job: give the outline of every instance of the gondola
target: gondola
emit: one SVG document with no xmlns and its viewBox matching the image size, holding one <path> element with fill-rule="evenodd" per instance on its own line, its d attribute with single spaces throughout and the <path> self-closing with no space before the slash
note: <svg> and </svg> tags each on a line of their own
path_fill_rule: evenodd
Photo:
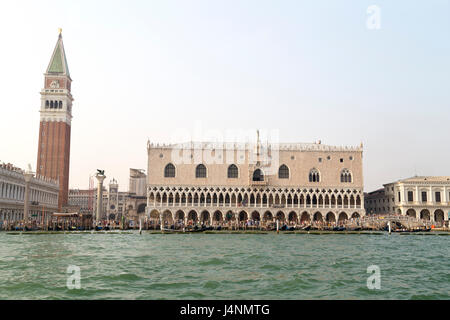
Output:
<svg viewBox="0 0 450 320">
<path fill-rule="evenodd" d="M 196 228 L 186 230 L 185 232 L 194 233 L 202 232 L 206 231 L 206 228 L 202 228 L 194 227 Z"/>
<path fill-rule="evenodd" d="M 413 230 L 410 232 L 431 232 L 431 228 L 422 228 L 420 229 Z"/>
</svg>

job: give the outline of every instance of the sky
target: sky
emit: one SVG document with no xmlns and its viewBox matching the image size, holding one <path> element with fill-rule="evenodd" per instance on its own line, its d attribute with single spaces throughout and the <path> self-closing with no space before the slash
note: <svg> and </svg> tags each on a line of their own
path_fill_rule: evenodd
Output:
<svg viewBox="0 0 450 320">
<path fill-rule="evenodd" d="M 410 1 L 320 0 L 308 1 L 268 0 L 62 1 L 15 1 L 0 2 L 0 160 L 24 168 L 30 163 L 35 170 L 37 155 L 40 97 L 45 72 L 58 37 L 58 28 L 62 28 L 66 54 L 72 79 L 73 109 L 71 150 L 70 188 L 88 188 L 90 175 L 101 167 L 109 179 L 116 178 L 124 192 L 128 189 L 129 168 L 147 169 L 146 141 L 171 142 L 175 132 L 191 132 L 200 126 L 205 133 L 209 130 L 279 130 L 280 142 L 313 142 L 321 139 L 323 144 L 356 146 L 364 142 L 364 191 L 372 191 L 386 183 L 416 175 L 450 175 L 450 0 Z M 367 9 L 376 5 L 377 15 Z"/>
</svg>

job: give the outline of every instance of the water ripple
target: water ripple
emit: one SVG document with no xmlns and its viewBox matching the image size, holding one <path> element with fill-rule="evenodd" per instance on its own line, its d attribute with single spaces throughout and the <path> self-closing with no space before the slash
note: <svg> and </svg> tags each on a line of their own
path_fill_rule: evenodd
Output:
<svg viewBox="0 0 450 320">
<path fill-rule="evenodd" d="M 288 235 L 268 234 L 264 235 L 230 234 L 211 235 L 203 234 L 174 235 L 130 234 L 59 234 L 34 236 L 30 235 L 11 236 L 0 232 L 0 299 L 344 299 L 449 299 L 450 286 L 449 237 L 410 235 Z M 81 290 L 69 290 L 66 286 L 68 265 L 80 266 L 81 272 Z M 381 271 L 381 290 L 368 290 L 366 283 L 368 277 L 367 268 L 371 265 L 378 265 Z"/>
</svg>

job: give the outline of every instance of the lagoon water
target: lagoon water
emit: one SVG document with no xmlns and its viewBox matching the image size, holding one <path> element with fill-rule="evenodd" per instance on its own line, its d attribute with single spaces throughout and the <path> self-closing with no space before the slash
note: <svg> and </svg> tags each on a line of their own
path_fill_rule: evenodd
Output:
<svg viewBox="0 0 450 320">
<path fill-rule="evenodd" d="M 10 235 L 0 232 L 0 299 L 346 299 L 450 299 L 450 236 L 428 235 L 356 235 L 335 234 L 323 235 L 301 234 L 165 234 L 78 234 Z M 68 290 L 67 285 L 67 269 L 69 265 L 79 266 L 81 274 L 81 290 Z M 367 289 L 367 268 L 372 265 L 379 266 L 381 274 L 381 290 L 371 290 Z"/>
</svg>

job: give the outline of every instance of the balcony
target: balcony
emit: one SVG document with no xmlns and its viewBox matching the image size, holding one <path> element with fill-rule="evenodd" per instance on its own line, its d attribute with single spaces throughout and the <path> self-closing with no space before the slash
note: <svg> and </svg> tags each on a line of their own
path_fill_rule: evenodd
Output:
<svg viewBox="0 0 450 320">
<path fill-rule="evenodd" d="M 249 185 L 252 186 L 266 186 L 268 185 L 268 181 L 256 181 L 250 180 Z"/>
</svg>

